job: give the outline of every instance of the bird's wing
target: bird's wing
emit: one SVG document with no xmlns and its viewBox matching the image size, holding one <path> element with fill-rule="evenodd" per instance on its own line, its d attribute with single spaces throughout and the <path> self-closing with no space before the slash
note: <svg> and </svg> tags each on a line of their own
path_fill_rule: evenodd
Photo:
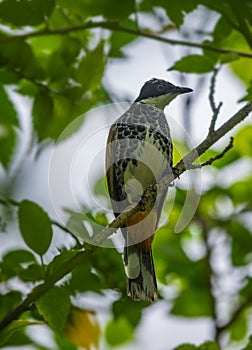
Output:
<svg viewBox="0 0 252 350">
<path fill-rule="evenodd" d="M 107 141 L 106 154 L 106 174 L 109 194 L 111 199 L 113 210 L 116 217 L 130 204 L 127 200 L 127 196 L 124 189 L 124 173 L 122 170 L 121 162 L 123 162 L 122 156 L 120 158 L 120 153 L 118 129 L 115 125 L 112 125 L 109 134 Z"/>
</svg>

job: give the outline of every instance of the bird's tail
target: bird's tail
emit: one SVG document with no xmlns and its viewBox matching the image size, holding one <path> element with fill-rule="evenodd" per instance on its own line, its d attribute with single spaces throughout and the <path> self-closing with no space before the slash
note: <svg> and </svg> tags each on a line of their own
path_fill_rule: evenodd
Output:
<svg viewBox="0 0 252 350">
<path fill-rule="evenodd" d="M 155 301 L 157 298 L 157 285 L 152 254 L 151 246 L 148 247 L 148 249 L 144 249 L 139 245 L 132 245 L 130 246 L 126 246 L 124 250 L 124 259 L 125 267 L 127 278 L 127 294 L 135 300 Z"/>
</svg>

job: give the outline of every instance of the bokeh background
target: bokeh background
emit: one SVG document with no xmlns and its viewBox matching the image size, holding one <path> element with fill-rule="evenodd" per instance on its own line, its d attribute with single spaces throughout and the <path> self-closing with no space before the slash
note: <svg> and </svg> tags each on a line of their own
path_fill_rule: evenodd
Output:
<svg viewBox="0 0 252 350">
<path fill-rule="evenodd" d="M 165 79 L 175 84 L 191 87 L 194 94 L 179 97 L 165 110 L 173 138 L 174 148 L 174 163 L 207 137 L 213 111 L 209 100 L 214 99 L 216 105 L 223 103 L 216 122 L 216 129 L 251 100 L 252 44 L 252 2 L 198 0 L 168 2 L 147 0 L 118 3 L 113 0 L 100 1 L 38 0 L 2 0 L 0 4 L 0 215 L 0 319 L 18 306 L 37 285 L 46 283 L 56 276 L 55 283 L 36 295 L 34 299 L 12 323 L 0 333 L 0 346 L 5 349 L 130 349 L 135 350 L 250 349 L 252 288 L 251 271 L 252 223 L 251 218 L 252 202 L 252 135 L 251 116 L 232 130 L 200 158 L 202 162 L 220 153 L 234 136 L 234 147 L 210 166 L 185 172 L 169 191 L 153 250 L 160 295 L 156 304 L 131 301 L 125 294 L 125 278 L 121 256 L 122 250 L 116 236 L 104 244 L 111 248 L 100 247 L 67 270 L 70 263 L 82 250 L 84 242 L 88 241 L 113 219 L 105 183 L 104 150 L 109 127 L 129 106 L 145 81 L 153 77 Z M 59 271 L 66 271 L 60 278 Z"/>
</svg>

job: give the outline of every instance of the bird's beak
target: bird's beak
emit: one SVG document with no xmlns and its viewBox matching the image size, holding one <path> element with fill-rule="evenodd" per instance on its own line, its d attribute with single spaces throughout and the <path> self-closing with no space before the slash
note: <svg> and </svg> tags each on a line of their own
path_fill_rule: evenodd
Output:
<svg viewBox="0 0 252 350">
<path fill-rule="evenodd" d="M 178 94 L 182 94 L 191 92 L 194 91 L 190 88 L 186 87 L 182 87 L 176 86 L 175 89 L 174 93 Z"/>
</svg>

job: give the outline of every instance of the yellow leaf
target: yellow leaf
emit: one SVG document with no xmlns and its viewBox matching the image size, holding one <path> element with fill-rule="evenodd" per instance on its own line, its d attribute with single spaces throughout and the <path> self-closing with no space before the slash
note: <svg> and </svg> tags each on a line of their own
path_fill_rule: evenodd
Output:
<svg viewBox="0 0 252 350">
<path fill-rule="evenodd" d="M 95 312 L 83 309 L 75 308 L 75 307 L 71 309 L 69 320 L 65 326 L 64 333 L 71 342 L 76 345 L 88 350 L 94 349 L 98 349 L 100 336 L 100 327 Z"/>
</svg>

